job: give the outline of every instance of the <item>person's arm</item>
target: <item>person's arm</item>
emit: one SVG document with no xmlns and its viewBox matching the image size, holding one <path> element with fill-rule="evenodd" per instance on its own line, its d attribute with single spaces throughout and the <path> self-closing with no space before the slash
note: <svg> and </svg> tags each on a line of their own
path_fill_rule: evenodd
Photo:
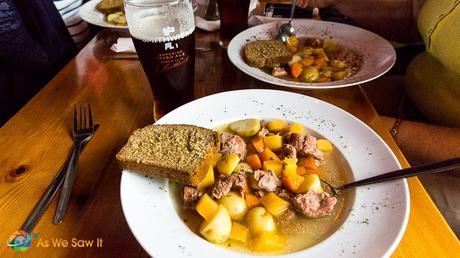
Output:
<svg viewBox="0 0 460 258">
<path fill-rule="evenodd" d="M 413 165 L 435 162 L 451 158 L 460 157 L 460 128 L 450 128 L 432 125 L 416 122 L 404 120 L 400 125 L 395 136 L 395 140 L 409 162 Z M 389 131 L 392 129 L 396 119 L 388 117 L 381 116 L 381 120 L 384 127 Z M 460 177 L 460 169 L 456 169 L 456 170 L 449 172 L 452 176 Z"/>
<path fill-rule="evenodd" d="M 323 8 L 329 6 L 336 8 L 342 14 L 348 17 L 357 25 L 372 31 L 390 40 L 407 43 L 421 40 L 417 28 L 417 20 L 418 14 L 423 5 L 426 0 L 297 0 L 297 5 L 304 8 L 308 6 Z"/>
</svg>

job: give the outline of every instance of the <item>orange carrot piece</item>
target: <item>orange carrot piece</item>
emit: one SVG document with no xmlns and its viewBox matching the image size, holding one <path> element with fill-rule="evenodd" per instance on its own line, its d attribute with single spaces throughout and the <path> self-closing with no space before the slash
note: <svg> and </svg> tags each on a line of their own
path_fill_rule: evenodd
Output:
<svg viewBox="0 0 460 258">
<path fill-rule="evenodd" d="M 258 153 L 262 153 L 263 152 L 265 148 L 264 141 L 264 137 L 260 136 L 258 136 L 252 139 L 252 144 Z"/>
<path fill-rule="evenodd" d="M 299 159 L 298 164 L 300 166 L 302 166 L 306 168 L 316 169 L 318 166 L 316 160 L 312 157 L 303 157 Z"/>
<path fill-rule="evenodd" d="M 261 153 L 260 159 L 261 157 L 262 161 L 273 160 L 278 160 L 280 161 L 279 157 L 269 149 L 268 148 L 264 148 L 266 149 Z"/>
<path fill-rule="evenodd" d="M 294 78 L 298 78 L 300 75 L 303 69 L 301 64 L 299 63 L 295 63 L 291 65 L 290 70 L 291 73 Z"/>
<path fill-rule="evenodd" d="M 247 161 L 252 168 L 255 169 L 260 169 L 262 168 L 262 164 L 258 155 L 259 154 L 252 154 L 246 157 Z"/>
<path fill-rule="evenodd" d="M 326 64 L 326 59 L 324 57 L 320 57 L 317 59 L 316 60 L 314 64 L 314 67 L 318 69 L 319 70 L 325 66 Z"/>
<path fill-rule="evenodd" d="M 320 173 L 319 170 L 310 168 L 306 168 L 302 166 L 298 166 L 296 171 L 297 173 L 298 174 L 304 176 L 302 175 L 313 174 L 318 174 Z"/>
<path fill-rule="evenodd" d="M 296 174 L 292 175 L 286 175 L 281 178 L 282 185 L 291 191 L 296 192 L 299 187 L 303 182 L 304 181 L 304 177 L 300 175 Z"/>
<path fill-rule="evenodd" d="M 260 200 L 254 195 L 252 194 L 245 194 L 245 198 L 244 196 L 247 205 L 250 210 L 253 207 L 257 206 L 261 204 Z"/>
</svg>

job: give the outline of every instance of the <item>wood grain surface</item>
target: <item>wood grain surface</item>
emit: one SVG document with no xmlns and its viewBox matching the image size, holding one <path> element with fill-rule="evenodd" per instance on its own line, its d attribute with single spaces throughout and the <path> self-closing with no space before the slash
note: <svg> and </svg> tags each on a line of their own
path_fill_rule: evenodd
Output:
<svg viewBox="0 0 460 258">
<path fill-rule="evenodd" d="M 148 257 L 137 242 L 128 227 L 123 216 L 119 195 L 121 172 L 115 161 L 114 156 L 133 130 L 152 123 L 152 98 L 151 91 L 139 62 L 135 60 L 106 60 L 101 57 L 111 54 L 108 48 L 116 35 L 106 31 L 99 34 L 44 88 L 17 114 L 0 129 L 0 242 L 0 257 Z M 84 102 L 91 103 L 95 121 L 102 125 L 80 157 L 78 176 L 69 208 L 63 223 L 57 226 L 52 224 L 56 202 L 52 203 L 33 232 L 39 234 L 37 239 L 33 239 L 31 248 L 24 253 L 16 253 L 4 244 L 10 235 L 21 226 L 65 160 L 73 142 L 69 134 L 72 117 L 72 110 L 75 105 Z M 393 257 L 459 257 L 460 245 L 457 239 L 417 179 L 409 179 L 411 202 L 411 210 L 408 228 Z M 195 96 L 200 97 L 219 92 L 244 88 L 278 88 L 250 78 L 238 71 L 229 61 L 224 50 L 216 46 L 217 34 L 197 32 L 198 43 L 212 47 L 211 51 L 196 53 Z M 405 168 L 409 165 L 389 134 L 379 125 L 379 117 L 359 86 L 344 89 L 301 92 L 334 104 L 353 114 L 374 129 L 389 145 Z M 87 240 L 103 239 L 102 247 L 53 247 L 51 240 L 61 238 L 71 243 L 72 239 Z M 44 246 L 44 240 L 49 240 L 49 247 Z"/>
</svg>

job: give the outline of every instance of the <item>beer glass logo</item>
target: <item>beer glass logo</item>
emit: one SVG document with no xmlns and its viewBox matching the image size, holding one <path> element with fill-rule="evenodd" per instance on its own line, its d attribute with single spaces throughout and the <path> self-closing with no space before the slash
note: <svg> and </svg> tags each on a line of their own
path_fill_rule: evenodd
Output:
<svg viewBox="0 0 460 258">
<path fill-rule="evenodd" d="M 31 244 L 31 239 L 30 234 L 23 230 L 19 230 L 14 232 L 13 232 L 8 239 L 7 244 L 10 247 L 17 252 L 23 252 L 29 249 L 29 248 Z"/>
</svg>

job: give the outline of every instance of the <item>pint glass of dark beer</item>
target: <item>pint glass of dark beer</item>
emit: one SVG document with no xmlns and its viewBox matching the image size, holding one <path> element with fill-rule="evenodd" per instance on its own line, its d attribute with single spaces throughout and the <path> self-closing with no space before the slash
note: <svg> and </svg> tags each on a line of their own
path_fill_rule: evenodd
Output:
<svg viewBox="0 0 460 258">
<path fill-rule="evenodd" d="M 170 111 L 183 104 L 194 99 L 194 75 L 195 53 L 194 16 L 192 6 L 189 0 L 125 0 L 125 11 L 129 28 L 138 56 L 151 87 L 154 99 L 154 105 L 153 109 L 155 121 Z"/>
<path fill-rule="evenodd" d="M 250 0 L 218 0 L 218 4 L 220 19 L 220 46 L 226 48 L 231 39 L 239 33 L 244 30 L 248 28 L 248 16 Z"/>
</svg>

